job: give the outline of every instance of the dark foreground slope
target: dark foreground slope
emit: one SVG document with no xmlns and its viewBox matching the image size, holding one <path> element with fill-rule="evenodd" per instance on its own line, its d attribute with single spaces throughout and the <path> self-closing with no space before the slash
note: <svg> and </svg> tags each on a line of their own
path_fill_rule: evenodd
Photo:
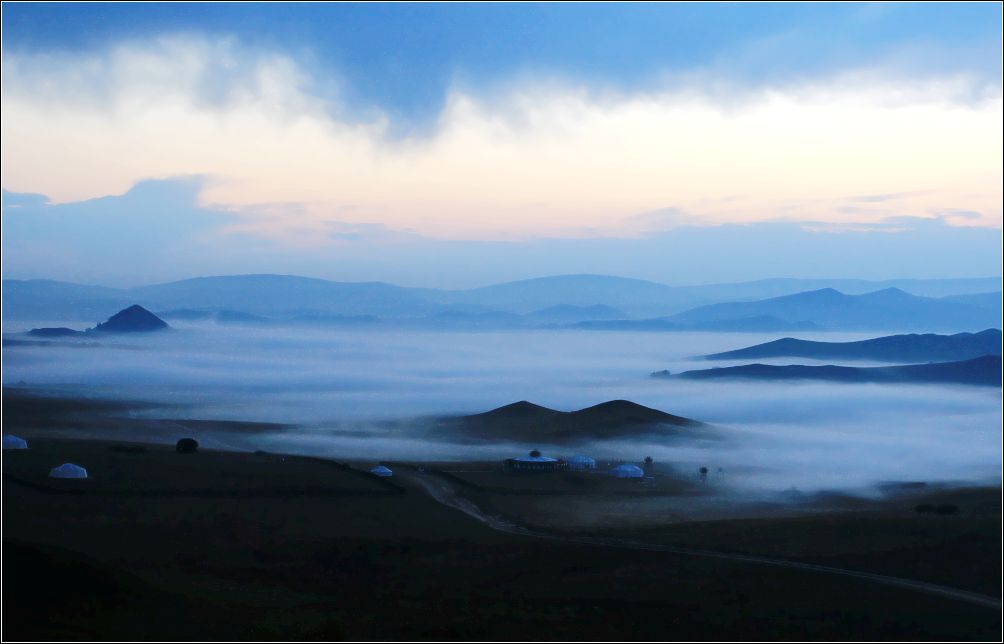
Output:
<svg viewBox="0 0 1004 644">
<path fill-rule="evenodd" d="M 564 412 L 521 401 L 476 415 L 441 419 L 441 426 L 473 440 L 488 441 L 526 441 L 557 444 L 571 444 L 590 440 L 620 438 L 645 434 L 678 435 L 682 430 L 699 428 L 705 425 L 698 421 L 670 414 L 625 400 L 615 400 L 571 412 Z"/>
<path fill-rule="evenodd" d="M 1001 386 L 1001 356 L 988 355 L 970 360 L 949 362 L 881 367 L 852 367 L 829 365 L 818 366 L 753 364 L 739 366 L 682 372 L 679 377 L 694 379 L 711 379 L 800 380 L 820 380 L 853 383 L 926 383 Z"/>
<path fill-rule="evenodd" d="M 745 348 L 704 356 L 710 360 L 730 360 L 784 357 L 798 357 L 820 359 L 854 359 L 896 362 L 947 361 L 967 360 L 986 355 L 1001 355 L 1001 331 L 997 329 L 988 329 L 978 333 L 961 333 L 950 335 L 926 334 L 908 334 L 888 336 L 852 342 L 824 342 L 785 338 Z"/>
<path fill-rule="evenodd" d="M 457 640 L 990 640 L 1000 633 L 1000 610 L 849 578 L 675 554 L 552 541 L 496 532 L 460 511 L 439 504 L 401 475 L 397 492 L 357 471 L 309 459 L 267 454 L 176 453 L 169 447 L 123 450 L 107 443 L 34 439 L 30 451 L 3 454 L 5 475 L 29 480 L 34 486 L 6 480 L 3 489 L 3 637 L 12 640 Z M 993 540 L 956 543 L 938 538 L 939 547 L 914 547 L 912 560 L 942 561 L 945 548 L 985 570 L 995 570 Z M 65 461 L 87 464 L 94 480 L 67 482 L 58 490 L 50 490 L 38 468 Z M 967 514 L 946 522 L 907 511 L 899 520 L 902 532 L 938 535 L 938 530 L 970 519 Z M 226 495 L 195 494 L 173 483 L 198 478 L 201 487 L 217 478 Z M 860 550 L 870 527 L 866 518 L 847 531 L 857 537 L 843 552 Z M 292 488 L 304 485 L 316 493 L 298 493 Z M 797 529 L 786 539 L 802 544 Z M 965 529 L 983 531 L 975 522 Z"/>
</svg>

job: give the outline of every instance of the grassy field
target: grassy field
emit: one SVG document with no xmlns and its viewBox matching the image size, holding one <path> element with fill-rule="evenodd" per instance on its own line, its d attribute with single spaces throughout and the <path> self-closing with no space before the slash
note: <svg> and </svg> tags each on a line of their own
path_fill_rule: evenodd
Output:
<svg viewBox="0 0 1004 644">
<path fill-rule="evenodd" d="M 4 639 L 244 639 L 802 639 L 997 639 L 1000 631 L 1000 611 L 855 580 L 740 563 L 549 541 L 494 532 L 472 518 L 436 502 L 398 477 L 393 485 L 353 468 L 301 457 L 207 452 L 181 456 L 168 447 L 123 450 L 121 443 L 34 438 L 31 450 L 3 454 Z M 741 524 L 719 522 L 686 526 L 691 532 L 650 531 L 645 537 L 731 544 Z M 810 538 L 783 522 L 766 521 L 756 548 L 771 546 L 780 553 Z M 49 467 L 67 461 L 87 466 L 94 479 L 54 483 L 43 476 Z"/>
<path fill-rule="evenodd" d="M 596 473 L 566 472 L 522 475 L 440 464 L 435 474 L 457 484 L 456 488 L 487 512 L 537 530 L 561 534 L 636 539 L 645 542 L 783 558 L 915 579 L 1001 597 L 1001 488 L 959 488 L 922 485 L 891 486 L 877 499 L 824 494 L 791 501 L 750 499 L 723 494 L 721 489 L 695 482 L 664 467 L 651 482 L 612 479 Z M 915 511 L 918 506 L 950 506 L 956 510 L 949 515 Z"/>
<path fill-rule="evenodd" d="M 27 396 L 4 391 L 4 431 L 28 437 L 31 450 L 3 452 L 3 638 L 8 639 L 473 639 L 477 640 L 636 639 L 996 640 L 1000 634 L 1000 611 L 860 580 L 746 563 L 573 543 L 500 532 L 431 498 L 402 465 L 390 481 L 365 472 L 373 463 L 348 463 L 277 454 L 206 450 L 178 455 L 168 441 L 208 429 L 197 421 L 159 421 L 133 417 L 134 404 Z M 481 508 L 554 533 L 590 534 L 775 556 L 911 577 L 1000 596 L 1000 490 L 906 490 L 880 502 L 830 498 L 792 511 L 776 504 L 723 504 L 714 489 L 659 463 L 654 482 L 618 481 L 587 472 L 518 477 L 501 472 L 497 463 L 426 463 L 425 472 Z M 66 461 L 87 467 L 91 479 L 61 482 L 46 477 L 49 469 Z M 952 516 L 919 515 L 911 509 L 920 500 L 957 503 L 960 512 Z M 261 430 L 255 422 L 212 427 L 230 432 Z M 101 427 L 122 440 L 81 440 Z M 124 442 L 137 435 L 161 445 Z"/>
</svg>

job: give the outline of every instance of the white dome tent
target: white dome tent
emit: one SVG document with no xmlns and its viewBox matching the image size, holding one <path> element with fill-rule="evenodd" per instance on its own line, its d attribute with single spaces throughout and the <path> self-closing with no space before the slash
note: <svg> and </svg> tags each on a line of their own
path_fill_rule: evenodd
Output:
<svg viewBox="0 0 1004 644">
<path fill-rule="evenodd" d="M 622 464 L 609 471 L 610 475 L 616 478 L 644 478 L 644 471 L 639 466 L 631 464 Z"/>
<path fill-rule="evenodd" d="M 28 449 L 28 444 L 26 440 L 17 436 L 11 435 L 4 435 L 2 438 L 2 448 L 5 450 L 9 450 Z"/>
<path fill-rule="evenodd" d="M 383 477 L 389 477 L 393 476 L 393 471 L 387 467 L 382 465 L 378 465 L 370 469 L 369 472 L 372 474 Z"/>
<path fill-rule="evenodd" d="M 568 468 L 568 462 L 562 459 L 545 456 L 542 455 L 539 450 L 532 450 L 528 455 L 514 458 L 507 459 L 503 462 L 503 466 L 506 471 L 545 472 L 551 472 L 564 470 Z"/>
<path fill-rule="evenodd" d="M 583 455 L 574 455 L 569 460 L 569 467 L 573 470 L 590 470 L 596 468 L 596 460 L 590 457 Z"/>
<path fill-rule="evenodd" d="M 78 465 L 70 463 L 65 463 L 57 467 L 52 468 L 49 473 L 49 478 L 72 479 L 85 479 L 89 477 L 86 469 Z"/>
</svg>

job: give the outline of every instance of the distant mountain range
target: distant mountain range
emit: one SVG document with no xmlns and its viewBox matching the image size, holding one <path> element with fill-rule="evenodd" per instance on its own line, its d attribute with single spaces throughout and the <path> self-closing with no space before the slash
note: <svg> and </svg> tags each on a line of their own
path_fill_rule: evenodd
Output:
<svg viewBox="0 0 1004 644">
<path fill-rule="evenodd" d="M 802 340 L 789 337 L 741 349 L 708 355 L 704 358 L 711 360 L 740 360 L 785 357 L 828 359 L 872 360 L 893 362 L 948 361 L 966 360 L 986 355 L 1000 355 L 1002 338 L 1000 329 L 988 329 L 978 333 L 960 333 L 952 335 L 920 334 L 894 335 L 853 342 L 823 342 Z"/>
<path fill-rule="evenodd" d="M 568 325 L 575 328 L 591 330 L 635 331 L 703 331 L 726 332 L 770 332 L 815 331 L 825 330 L 819 325 L 811 321 L 791 322 L 772 315 L 759 315 L 749 317 L 691 322 L 683 321 L 675 321 L 671 318 L 661 318 L 637 320 L 590 320 Z"/>
<path fill-rule="evenodd" d="M 535 443 L 568 444 L 600 439 L 607 439 L 656 433 L 666 436 L 678 435 L 681 430 L 698 428 L 706 426 L 698 421 L 670 414 L 625 400 L 614 400 L 576 411 L 564 412 L 544 407 L 525 401 L 516 402 L 481 414 L 440 419 L 441 428 L 461 434 L 470 440 L 488 442 L 514 440 Z"/>
<path fill-rule="evenodd" d="M 136 302 L 168 319 L 205 319 L 227 324 L 305 323 L 310 324 L 367 324 L 385 322 L 430 328 L 532 328 L 548 326 L 574 326 L 590 329 L 773 331 L 826 329 L 963 330 L 973 331 L 1000 325 L 1000 278 L 945 280 L 900 280 L 892 282 L 778 279 L 732 284 L 673 287 L 649 281 L 599 275 L 569 275 L 534 279 L 464 290 L 408 288 L 377 282 L 349 283 L 283 275 L 242 275 L 200 278 L 126 289 L 118 289 L 41 280 L 3 280 L 2 293 L 4 320 L 57 321 L 100 319 Z"/>
<path fill-rule="evenodd" d="M 916 296 L 895 287 L 858 295 L 848 295 L 831 288 L 822 289 L 750 302 L 727 302 L 699 307 L 667 318 L 669 322 L 684 325 L 704 325 L 760 316 L 772 316 L 797 325 L 812 323 L 824 328 L 836 330 L 880 330 L 884 329 L 923 330 L 974 330 L 997 326 L 1000 322 L 1000 310 L 966 302 Z"/>
<path fill-rule="evenodd" d="M 730 379 L 779 380 L 815 380 L 854 383 L 926 383 L 1001 386 L 1002 361 L 1000 355 L 987 355 L 972 360 L 880 367 L 853 367 L 830 365 L 819 366 L 750 364 L 740 366 L 687 371 L 675 376 L 670 376 L 664 372 L 653 373 L 654 377 L 677 377 L 691 379 Z"/>
</svg>

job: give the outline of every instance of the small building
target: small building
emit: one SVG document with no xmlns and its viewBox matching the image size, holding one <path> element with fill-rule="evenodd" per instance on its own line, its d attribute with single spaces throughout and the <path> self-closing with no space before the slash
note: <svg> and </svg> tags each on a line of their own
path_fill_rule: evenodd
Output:
<svg viewBox="0 0 1004 644">
<path fill-rule="evenodd" d="M 49 473 L 49 478 L 72 479 L 85 479 L 89 477 L 86 469 L 78 465 L 70 463 L 65 463 L 57 467 L 52 468 Z"/>
<path fill-rule="evenodd" d="M 642 468 L 633 464 L 622 464 L 610 470 L 609 474 L 616 478 L 635 478 L 640 479 L 644 478 L 644 472 Z"/>
<path fill-rule="evenodd" d="M 595 459 L 584 455 L 574 455 L 569 460 L 569 468 L 572 470 L 595 470 L 597 465 Z"/>
<path fill-rule="evenodd" d="M 2 438 L 2 449 L 7 450 L 28 449 L 28 444 L 25 439 L 12 435 L 4 435 Z"/>
<path fill-rule="evenodd" d="M 393 476 L 393 471 L 387 467 L 382 465 L 378 465 L 368 470 L 372 474 L 378 476 L 385 477 L 389 477 Z"/>
<path fill-rule="evenodd" d="M 549 472 L 567 470 L 570 464 L 565 460 L 541 455 L 540 451 L 534 450 L 525 456 L 507 459 L 503 462 L 503 466 L 506 471 L 529 472 Z"/>
</svg>

